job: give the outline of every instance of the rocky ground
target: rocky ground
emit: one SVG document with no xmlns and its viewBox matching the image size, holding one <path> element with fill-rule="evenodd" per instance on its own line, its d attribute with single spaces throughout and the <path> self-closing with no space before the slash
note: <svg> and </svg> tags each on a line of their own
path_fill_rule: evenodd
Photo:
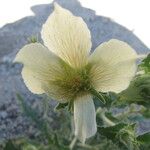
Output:
<svg viewBox="0 0 150 150">
<path fill-rule="evenodd" d="M 46 5 L 42 5 L 34 6 L 31 8 L 35 15 L 33 16 L 28 16 L 20 20 L 10 24 L 5 25 L 4 27 L 0 28 L 0 140 L 7 139 L 13 137 L 19 136 L 25 133 L 32 134 L 34 131 L 27 118 L 21 115 L 20 109 L 17 104 L 16 95 L 17 92 L 21 93 L 27 99 L 30 104 L 35 105 L 39 104 L 41 98 L 37 96 L 30 93 L 23 83 L 22 79 L 20 75 L 21 66 L 17 64 L 13 64 L 12 61 L 14 59 L 15 55 L 20 48 L 27 43 L 27 39 L 33 35 L 38 35 L 40 39 L 40 33 L 41 27 L 44 22 L 53 9 L 53 4 L 48 4 Z M 149 50 L 131 31 L 113 21 L 109 18 L 104 17 L 95 15 L 95 11 L 82 7 L 77 0 L 54 0 L 64 7 L 72 11 L 74 15 L 80 16 L 84 19 L 88 26 L 91 32 L 92 36 L 92 41 L 93 45 L 92 50 L 101 43 L 108 40 L 112 38 L 116 38 L 124 41 L 128 43 L 139 53 L 147 53 Z M 149 128 L 148 122 L 143 122 L 145 123 L 141 123 L 141 131 L 143 132 Z"/>
</svg>

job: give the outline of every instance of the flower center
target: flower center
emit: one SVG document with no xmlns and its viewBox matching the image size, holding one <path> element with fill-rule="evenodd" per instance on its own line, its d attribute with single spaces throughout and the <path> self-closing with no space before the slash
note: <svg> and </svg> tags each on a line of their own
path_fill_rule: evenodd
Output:
<svg viewBox="0 0 150 150">
<path fill-rule="evenodd" d="M 81 70 L 69 81 L 70 83 L 70 89 L 72 89 L 72 92 L 77 94 L 85 92 L 89 92 L 88 91 L 90 87 L 90 81 L 89 76 L 86 71 L 87 70 Z M 82 72 L 84 71 L 84 73 Z"/>
<path fill-rule="evenodd" d="M 68 65 L 64 63 L 62 65 L 63 71 L 63 75 L 59 79 L 54 81 L 53 84 L 54 84 L 58 87 L 59 87 L 60 92 L 57 94 L 61 94 L 68 99 L 73 100 L 71 99 L 75 99 L 78 95 L 79 96 L 89 93 L 89 90 L 91 86 L 91 83 L 89 73 L 91 68 L 90 65 L 88 65 L 82 68 L 78 69 L 73 68 Z"/>
</svg>

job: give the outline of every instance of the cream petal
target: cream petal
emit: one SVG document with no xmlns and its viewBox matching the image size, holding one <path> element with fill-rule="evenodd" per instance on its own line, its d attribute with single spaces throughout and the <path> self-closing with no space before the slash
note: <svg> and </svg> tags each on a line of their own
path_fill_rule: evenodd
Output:
<svg viewBox="0 0 150 150">
<path fill-rule="evenodd" d="M 42 88 L 42 84 L 36 77 L 35 73 L 30 69 L 26 67 L 25 66 L 22 70 L 22 76 L 24 80 L 24 82 L 30 91 L 31 91 L 36 94 L 40 94 L 44 93 L 44 90 Z"/>
<path fill-rule="evenodd" d="M 86 24 L 81 17 L 77 17 L 73 15 L 70 11 L 63 8 L 56 3 L 54 5 L 54 11 L 48 18 L 46 22 L 43 26 L 42 28 L 41 35 L 45 45 L 49 48 L 50 52 L 51 51 L 60 57 L 66 62 L 73 67 L 79 67 L 83 66 L 87 64 L 89 52 L 91 48 L 91 37 L 90 32 Z"/>
<path fill-rule="evenodd" d="M 74 100 L 74 114 L 75 130 L 75 137 L 76 135 L 78 139 L 83 143 L 85 143 L 86 138 L 88 138 L 94 135 L 95 135 L 95 134 L 97 130 L 96 119 L 96 115 L 95 108 L 92 97 L 91 95 L 85 95 L 87 96 L 78 97 L 78 98 Z"/>
<path fill-rule="evenodd" d="M 134 76 L 137 70 L 136 61 L 138 59 L 138 55 L 136 54 L 135 50 L 130 47 L 127 43 L 114 39 L 111 40 L 102 44 L 96 48 L 96 49 L 90 57 L 89 60 L 90 63 L 93 64 L 93 68 L 91 70 L 91 77 L 93 82 L 93 86 L 94 86 L 96 90 L 104 92 L 112 91 L 117 93 L 127 88 L 131 80 Z"/>
<path fill-rule="evenodd" d="M 40 94 L 44 93 L 44 91 L 42 87 L 45 83 L 47 85 L 49 82 L 49 80 L 53 80 L 58 74 L 61 74 L 61 68 L 59 64 L 60 58 L 59 58 L 53 54 L 45 47 L 39 43 L 33 43 L 25 46 L 19 51 L 14 61 L 14 62 L 18 62 L 23 64 L 24 66 L 22 72 L 22 76 L 26 85 L 32 93 Z"/>
</svg>

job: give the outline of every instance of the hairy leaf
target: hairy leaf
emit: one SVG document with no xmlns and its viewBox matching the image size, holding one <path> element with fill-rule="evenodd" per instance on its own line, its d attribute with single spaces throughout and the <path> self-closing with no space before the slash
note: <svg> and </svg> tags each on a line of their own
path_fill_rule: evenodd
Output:
<svg viewBox="0 0 150 150">
<path fill-rule="evenodd" d="M 149 73 L 150 73 L 150 53 L 142 62 L 139 66 L 140 69 L 143 70 L 146 74 Z"/>
<path fill-rule="evenodd" d="M 116 100 L 116 105 L 125 105 L 134 103 L 137 104 L 142 105 L 148 108 L 150 108 L 150 75 L 141 75 L 137 77 L 130 83 L 129 87 L 118 95 L 119 97 L 117 101 Z"/>
<path fill-rule="evenodd" d="M 137 140 L 143 144 L 148 144 L 149 143 L 150 145 L 150 132 L 146 133 L 142 135 L 139 135 L 137 138 Z"/>
<path fill-rule="evenodd" d="M 58 110 L 66 108 L 68 105 L 68 103 L 58 103 L 55 108 L 55 110 Z"/>
</svg>

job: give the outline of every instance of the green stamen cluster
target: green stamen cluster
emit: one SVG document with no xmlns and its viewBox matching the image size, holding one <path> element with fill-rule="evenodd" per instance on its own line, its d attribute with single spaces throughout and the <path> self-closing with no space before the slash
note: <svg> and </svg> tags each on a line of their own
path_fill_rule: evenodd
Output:
<svg viewBox="0 0 150 150">
<path fill-rule="evenodd" d="M 91 87 L 91 83 L 89 75 L 90 69 L 91 68 L 90 65 L 88 65 L 84 67 L 79 69 L 75 69 L 66 64 L 67 63 L 62 62 L 61 63 L 63 70 L 64 73 L 62 77 L 54 81 L 53 80 L 53 84 L 57 85 L 60 88 L 68 95 L 70 96 L 70 99 L 73 99 L 77 97 L 78 96 L 82 96 L 80 95 L 85 94 L 89 93 L 89 91 Z"/>
</svg>

